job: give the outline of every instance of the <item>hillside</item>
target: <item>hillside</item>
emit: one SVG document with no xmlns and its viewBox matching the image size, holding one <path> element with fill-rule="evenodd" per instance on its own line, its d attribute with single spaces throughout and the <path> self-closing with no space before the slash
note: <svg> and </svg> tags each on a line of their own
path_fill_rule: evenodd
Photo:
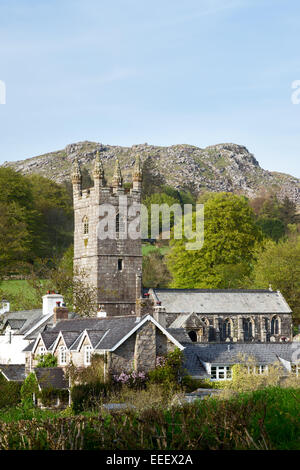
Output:
<svg viewBox="0 0 300 470">
<path fill-rule="evenodd" d="M 274 189 L 280 198 L 287 196 L 296 203 L 300 205 L 300 180 L 287 174 L 272 172 L 262 169 L 253 155 L 244 146 L 228 143 L 210 146 L 203 149 L 189 145 L 175 145 L 168 147 L 163 147 L 144 144 L 129 147 L 113 146 L 85 141 L 67 145 L 64 149 L 16 162 L 5 162 L 3 166 L 10 166 L 25 174 L 39 173 L 57 182 L 69 181 L 72 163 L 77 156 L 81 165 L 89 171 L 91 170 L 97 149 L 99 149 L 108 181 L 112 175 L 115 157 L 119 158 L 125 182 L 130 181 L 132 168 L 137 154 L 141 156 L 142 162 L 151 157 L 153 170 L 165 183 L 178 189 L 187 189 L 196 193 L 204 189 L 212 191 L 231 191 L 244 194 L 250 197 L 255 196 L 262 189 Z"/>
</svg>

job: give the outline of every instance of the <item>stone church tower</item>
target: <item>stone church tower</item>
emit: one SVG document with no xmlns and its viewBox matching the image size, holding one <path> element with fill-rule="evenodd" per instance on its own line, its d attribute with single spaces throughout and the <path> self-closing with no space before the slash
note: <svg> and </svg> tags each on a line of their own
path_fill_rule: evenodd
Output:
<svg viewBox="0 0 300 470">
<path fill-rule="evenodd" d="M 142 265 L 141 236 L 134 238 L 126 234 L 131 221 L 139 232 L 142 174 L 140 160 L 137 156 L 134 168 L 132 190 L 126 191 L 122 185 L 123 181 L 118 158 L 116 163 L 111 187 L 106 186 L 102 162 L 97 151 L 93 172 L 94 187 L 82 191 L 82 179 L 79 165 L 77 160 L 74 161 L 72 176 L 74 211 L 74 266 L 80 270 L 84 269 L 88 276 L 87 282 L 97 288 L 98 296 L 98 303 L 108 315 L 129 315 L 135 312 L 136 299 L 141 296 L 141 281 Z M 109 206 L 109 215 L 114 214 L 109 219 L 114 231 L 113 235 L 106 238 L 99 235 L 99 225 L 108 219 L 108 213 L 103 209 Z"/>
</svg>

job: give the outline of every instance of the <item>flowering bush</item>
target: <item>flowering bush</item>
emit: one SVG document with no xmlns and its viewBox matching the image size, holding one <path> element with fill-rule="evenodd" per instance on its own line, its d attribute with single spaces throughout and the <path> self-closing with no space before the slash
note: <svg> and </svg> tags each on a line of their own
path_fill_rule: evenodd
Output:
<svg viewBox="0 0 300 470">
<path fill-rule="evenodd" d="M 145 372 L 141 372 L 133 371 L 128 373 L 124 372 L 123 372 L 119 375 L 113 375 L 113 377 L 114 381 L 131 387 L 137 387 L 141 386 L 146 382 L 147 378 L 147 376 Z"/>
<path fill-rule="evenodd" d="M 162 356 L 158 356 L 156 359 L 156 367 L 164 367 L 166 365 L 167 359 L 166 357 Z"/>
</svg>

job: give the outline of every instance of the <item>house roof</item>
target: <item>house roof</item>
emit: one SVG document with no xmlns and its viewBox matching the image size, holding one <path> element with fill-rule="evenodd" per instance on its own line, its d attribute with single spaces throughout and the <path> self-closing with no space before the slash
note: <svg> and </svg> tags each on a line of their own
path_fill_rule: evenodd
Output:
<svg viewBox="0 0 300 470">
<path fill-rule="evenodd" d="M 0 370 L 4 376 L 8 381 L 14 381 L 21 382 L 25 380 L 25 365 L 23 364 L 7 364 L 3 365 L 0 365 Z"/>
<path fill-rule="evenodd" d="M 94 348 L 106 350 L 111 349 L 138 324 L 136 316 L 126 316 L 120 317 L 114 316 L 116 317 L 92 318 L 85 318 L 70 320 L 64 320 L 59 322 L 51 331 L 52 333 L 61 331 L 64 336 L 66 332 L 77 332 L 77 340 L 73 342 L 72 349 L 73 350 L 77 348 L 80 341 L 79 335 L 81 336 L 84 330 L 86 330 Z"/>
<path fill-rule="evenodd" d="M 279 291 L 261 290 L 256 289 L 254 290 L 241 289 L 237 290 L 231 289 L 150 289 L 149 292 L 155 301 L 161 302 L 162 307 L 165 307 L 167 313 L 187 313 L 194 312 L 204 314 L 212 314 L 216 313 L 225 314 L 252 314 L 259 313 L 290 314 L 291 310 L 287 303 Z"/>
<path fill-rule="evenodd" d="M 62 368 L 56 367 L 51 368 L 35 368 L 34 370 L 40 389 L 50 388 L 59 389 L 68 389 L 69 385 L 68 381 L 65 376 Z"/>
<path fill-rule="evenodd" d="M 4 328 L 8 325 L 14 330 L 14 334 L 26 336 L 26 339 L 35 339 L 38 335 L 44 331 L 48 330 L 53 327 L 53 314 L 44 315 L 42 309 L 35 309 L 31 310 L 25 310 L 21 311 L 9 312 L 1 316 L 2 324 Z M 70 316 L 75 317 L 75 313 L 70 313 Z"/>
<path fill-rule="evenodd" d="M 146 321 L 151 321 L 177 346 L 182 349 L 181 343 L 170 331 L 165 329 L 160 325 L 149 315 L 142 317 L 131 316 L 96 318 L 79 318 L 72 320 L 62 320 L 50 331 L 44 331 L 41 336 L 48 350 L 54 349 L 59 337 L 63 338 L 68 349 L 75 351 L 79 347 L 85 336 L 88 336 L 92 346 L 96 350 L 113 350 L 117 348 Z M 38 338 L 22 351 L 32 351 L 37 343 Z M 181 332 L 181 338 L 188 342 L 190 338 L 183 332 Z M 175 332 L 178 337 L 179 332 Z"/>
<path fill-rule="evenodd" d="M 242 363 L 246 359 L 252 357 L 256 359 L 257 363 L 264 364 L 270 364 L 276 362 L 280 358 L 288 361 L 292 361 L 292 356 L 295 351 L 295 343 L 193 343 L 191 344 L 186 344 L 185 353 L 190 351 L 192 353 L 196 354 L 199 359 L 200 360 L 207 363 L 224 364 Z"/>
</svg>

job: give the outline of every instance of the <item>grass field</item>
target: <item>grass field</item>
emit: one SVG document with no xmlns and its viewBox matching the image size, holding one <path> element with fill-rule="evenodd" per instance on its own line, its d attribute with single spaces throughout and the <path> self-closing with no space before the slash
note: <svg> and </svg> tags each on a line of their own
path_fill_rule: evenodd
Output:
<svg viewBox="0 0 300 470">
<path fill-rule="evenodd" d="M 35 308 L 39 308 L 42 303 L 42 299 L 38 299 L 35 291 L 30 285 L 27 280 L 9 280 L 0 282 L 0 289 L 2 296 L 11 302 L 11 311 L 18 310 Z"/>
</svg>

